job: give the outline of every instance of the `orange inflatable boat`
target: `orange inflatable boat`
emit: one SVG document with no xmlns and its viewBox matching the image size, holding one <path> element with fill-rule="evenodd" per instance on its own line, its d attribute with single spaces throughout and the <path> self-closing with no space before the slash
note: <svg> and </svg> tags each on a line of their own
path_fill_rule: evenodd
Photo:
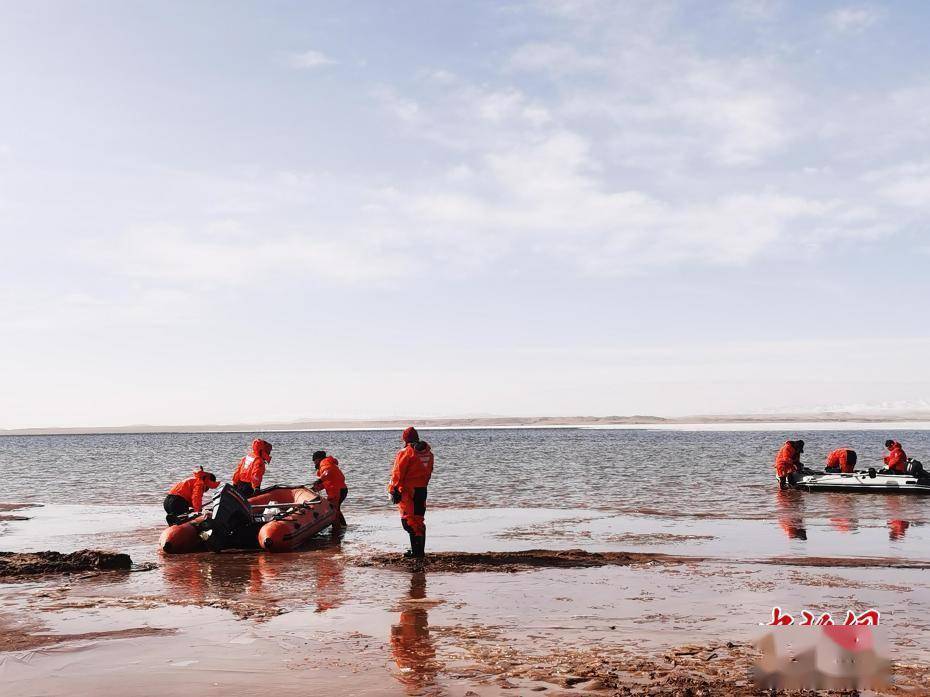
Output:
<svg viewBox="0 0 930 697">
<path fill-rule="evenodd" d="M 275 486 L 262 490 L 246 501 L 231 485 L 226 484 L 199 516 L 164 529 L 160 539 L 160 546 L 165 553 L 174 554 L 231 549 L 250 549 L 259 548 L 274 552 L 287 552 L 298 548 L 334 522 L 337 516 L 336 509 L 329 501 L 306 487 Z"/>
</svg>

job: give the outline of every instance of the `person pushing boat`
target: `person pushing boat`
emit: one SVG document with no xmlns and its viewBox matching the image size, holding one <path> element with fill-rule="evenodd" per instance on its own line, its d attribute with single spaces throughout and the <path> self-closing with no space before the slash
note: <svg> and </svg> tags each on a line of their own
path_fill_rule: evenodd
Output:
<svg viewBox="0 0 930 697">
<path fill-rule="evenodd" d="M 272 445 L 263 439 L 256 439 L 252 442 L 250 453 L 241 459 L 232 476 L 232 483 L 243 497 L 248 498 L 260 489 L 262 480 L 267 466 L 271 459 Z"/>
<path fill-rule="evenodd" d="M 217 477 L 212 473 L 204 471 L 203 466 L 193 472 L 192 476 L 175 484 L 169 491 L 164 500 L 164 507 L 166 514 L 166 520 L 170 526 L 180 517 L 192 510 L 198 512 L 202 511 L 203 495 L 207 489 L 215 489 L 218 485 Z"/>
<path fill-rule="evenodd" d="M 347 497 L 348 491 L 344 475 L 340 468 L 336 458 L 328 455 L 324 450 L 313 452 L 312 459 L 316 467 L 316 479 L 311 487 L 313 491 L 325 490 L 328 499 L 333 505 L 337 513 L 336 523 L 342 526 L 346 526 L 346 521 L 341 512 L 341 505 Z"/>
<path fill-rule="evenodd" d="M 840 448 L 832 451 L 827 457 L 826 460 L 825 472 L 836 473 L 854 473 L 857 462 L 857 455 L 855 451 L 849 448 Z"/>
<path fill-rule="evenodd" d="M 401 517 L 402 528 L 409 534 L 411 549 L 407 556 L 413 557 L 418 567 L 422 567 L 422 561 L 425 556 L 425 539 L 426 531 L 425 520 L 427 489 L 434 468 L 434 456 L 429 444 L 420 440 L 418 433 L 412 425 L 402 432 L 404 447 L 396 454 L 390 480 L 387 487 L 393 503 L 397 504 Z"/>
<path fill-rule="evenodd" d="M 775 464 L 776 475 L 781 489 L 789 489 L 794 482 L 794 475 L 802 470 L 802 466 L 800 461 L 800 457 L 804 450 L 804 440 L 787 440 L 779 451 L 776 457 Z"/>
</svg>

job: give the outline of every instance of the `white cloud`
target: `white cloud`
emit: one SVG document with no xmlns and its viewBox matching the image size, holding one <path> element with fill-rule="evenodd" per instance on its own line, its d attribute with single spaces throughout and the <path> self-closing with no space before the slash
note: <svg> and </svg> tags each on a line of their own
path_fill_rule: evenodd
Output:
<svg viewBox="0 0 930 697">
<path fill-rule="evenodd" d="M 882 187 L 879 193 L 894 203 L 904 206 L 918 208 L 930 208 L 930 173 L 920 176 L 914 176 L 906 177 Z"/>
<path fill-rule="evenodd" d="M 290 54 L 288 57 L 288 64 L 295 69 L 311 70 L 338 63 L 334 59 L 319 51 L 310 49 L 302 52 Z"/>
<path fill-rule="evenodd" d="M 880 11 L 871 7 L 859 6 L 850 6 L 836 9 L 827 15 L 827 21 L 830 27 L 835 31 L 846 34 L 855 34 L 863 32 L 880 20 L 882 15 Z"/>
<path fill-rule="evenodd" d="M 896 205 L 915 209 L 930 208 L 930 162 L 912 162 L 870 172 L 863 176 L 863 180 L 877 187 L 877 193 L 886 200 Z"/>
<path fill-rule="evenodd" d="M 599 57 L 582 53 L 569 44 L 542 43 L 530 43 L 517 48 L 510 56 L 507 61 L 507 68 L 513 71 L 544 72 L 554 75 L 564 75 L 596 71 L 605 68 L 604 60 Z"/>
<path fill-rule="evenodd" d="M 626 155 L 642 163 L 652 159 L 656 167 L 684 159 L 698 159 L 729 167 L 753 166 L 780 152 L 795 136 L 802 101 L 796 91 L 777 72 L 775 63 L 757 59 L 723 60 L 700 54 L 686 42 L 664 41 L 667 19 L 660 15 L 647 19 L 654 33 L 638 32 L 638 20 L 618 30 L 607 20 L 602 28 L 590 16 L 574 20 L 573 29 L 585 35 L 583 51 L 569 44 L 533 43 L 519 47 L 510 54 L 507 70 L 534 73 L 551 81 L 558 89 L 556 103 L 545 105 L 551 116 L 597 124 L 605 119 L 617 146 L 630 148 Z M 578 81 L 579 73 L 588 79 Z"/>
<path fill-rule="evenodd" d="M 747 19 L 756 20 L 771 20 L 778 14 L 781 9 L 783 4 L 783 0 L 732 0 L 731 6 L 738 15 Z"/>
<path fill-rule="evenodd" d="M 766 252 L 778 254 L 778 245 L 816 249 L 831 240 L 850 235 L 875 222 L 867 210 L 855 209 L 841 201 L 821 200 L 776 192 L 725 195 L 711 200 L 685 201 L 666 200 L 636 189 L 610 190 L 601 179 L 587 142 L 577 134 L 564 130 L 508 150 L 486 154 L 472 176 L 423 193 L 393 192 L 388 205 L 408 226 L 440 236 L 444 244 L 479 244 L 477 240 L 494 238 L 497 251 L 504 255 L 509 247 L 531 250 L 537 258 L 562 261 L 587 274 L 619 275 L 690 262 L 730 265 L 750 263 Z"/>
<path fill-rule="evenodd" d="M 399 96 L 395 90 L 391 88 L 382 86 L 372 91 L 373 96 L 379 101 L 382 107 L 391 114 L 406 124 L 411 125 L 419 124 L 422 115 L 420 107 L 417 102 L 411 99 Z"/>
</svg>

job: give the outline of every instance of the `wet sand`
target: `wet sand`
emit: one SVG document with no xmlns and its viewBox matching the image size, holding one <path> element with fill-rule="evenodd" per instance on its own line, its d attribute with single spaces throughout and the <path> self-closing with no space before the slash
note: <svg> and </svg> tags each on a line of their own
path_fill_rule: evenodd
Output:
<svg viewBox="0 0 930 697">
<path fill-rule="evenodd" d="M 740 546 L 738 534 L 756 530 L 754 521 L 699 521 L 674 534 L 653 536 L 633 551 L 618 548 L 617 537 L 642 535 L 657 522 L 581 511 L 478 511 L 438 510 L 430 518 L 430 561 L 425 573 L 412 573 L 396 551 L 405 539 L 392 514 L 357 515 L 343 535 L 322 534 L 305 552 L 275 555 L 236 552 L 165 557 L 156 552 L 158 526 L 113 531 L 106 515 L 92 518 L 99 530 L 45 531 L 56 540 L 80 544 L 92 536 L 131 554 L 135 562 L 154 566 L 142 573 L 105 572 L 26 578 L 0 584 L 0 630 L 8 639 L 0 648 L 0 678 L 13 694 L 48 695 L 106 694 L 148 695 L 156 681 L 161 691 L 253 694 L 292 689 L 363 695 L 618 695 L 757 694 L 749 675 L 774 605 L 793 612 L 882 611 L 897 683 L 881 694 L 927 694 L 928 667 L 924 651 L 930 637 L 930 584 L 921 555 L 890 556 L 887 529 L 865 530 L 849 544 L 825 521 L 805 521 L 811 542 L 793 538 L 772 521 L 772 538 L 760 524 L 753 544 Z M 2 546 L 42 544 L 41 519 L 11 523 Z M 561 529 L 545 547 L 527 551 L 522 536 L 535 529 Z M 820 538 L 837 556 L 805 553 Z"/>
<path fill-rule="evenodd" d="M 90 571 L 130 570 L 132 563 L 128 554 L 86 549 L 75 552 L 64 554 L 52 551 L 34 552 L 26 553 L 0 552 L 0 579 L 14 580 L 32 576 L 67 574 Z"/>
<path fill-rule="evenodd" d="M 438 552 L 430 554 L 423 564 L 425 571 L 453 573 L 476 572 L 514 572 L 542 568 L 588 568 L 606 566 L 628 566 L 637 564 L 672 563 L 684 563 L 698 559 L 653 553 L 615 552 L 589 552 L 580 549 L 560 550 L 535 549 L 522 551 L 473 553 L 455 552 Z M 353 561 L 357 565 L 411 572 L 413 562 L 394 553 L 373 555 Z"/>
</svg>

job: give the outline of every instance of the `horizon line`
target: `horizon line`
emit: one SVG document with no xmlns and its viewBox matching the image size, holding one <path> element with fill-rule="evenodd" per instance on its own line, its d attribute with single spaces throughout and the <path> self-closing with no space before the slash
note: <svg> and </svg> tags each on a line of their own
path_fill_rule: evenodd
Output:
<svg viewBox="0 0 930 697">
<path fill-rule="evenodd" d="M 232 423 L 194 424 L 132 424 L 112 426 L 47 426 L 0 429 L 0 435 L 82 435 L 152 433 L 220 433 L 360 430 L 388 430 L 414 424 L 421 428 L 498 428 L 616 426 L 748 424 L 759 423 L 857 423 L 872 424 L 913 422 L 917 423 L 930 422 L 930 410 L 905 411 L 882 414 L 842 411 L 780 413 L 714 414 L 664 417 L 652 415 L 604 416 L 465 416 L 402 418 L 319 418 L 287 420 L 252 421 Z"/>
</svg>

